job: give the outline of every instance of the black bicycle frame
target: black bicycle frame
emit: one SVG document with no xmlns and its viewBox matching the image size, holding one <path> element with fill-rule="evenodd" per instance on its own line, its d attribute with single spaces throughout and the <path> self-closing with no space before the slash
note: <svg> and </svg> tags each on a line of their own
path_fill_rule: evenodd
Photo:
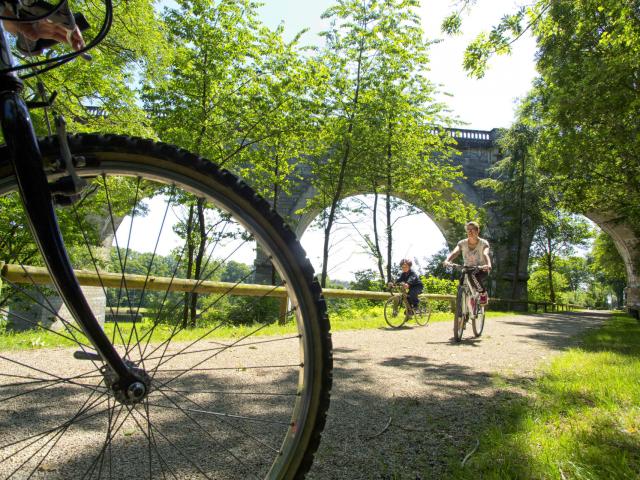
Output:
<svg viewBox="0 0 640 480">
<path fill-rule="evenodd" d="M 118 380 L 114 386 L 126 392 L 131 385 L 140 381 L 119 355 L 111 343 L 95 317 L 81 289 L 70 262 L 58 224 L 40 151 L 27 106 L 20 95 L 23 87 L 22 81 L 14 74 L 4 71 L 14 65 L 3 27 L 0 22 L 0 73 L 0 94 L 0 119 L 4 138 L 10 153 L 10 160 L 16 177 L 20 195 L 26 211 L 30 227 L 56 289 L 75 320 L 80 326 L 103 360 L 117 376 Z"/>
</svg>

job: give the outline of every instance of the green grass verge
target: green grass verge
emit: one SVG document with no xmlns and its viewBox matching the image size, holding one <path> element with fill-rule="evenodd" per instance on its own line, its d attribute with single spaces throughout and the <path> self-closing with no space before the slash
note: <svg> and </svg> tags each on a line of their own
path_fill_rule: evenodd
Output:
<svg viewBox="0 0 640 480">
<path fill-rule="evenodd" d="M 292 334 L 297 332 L 293 323 L 283 325 L 274 324 L 263 327 L 256 325 L 219 327 L 212 331 L 212 327 L 206 328 L 197 328 L 182 330 L 175 337 L 174 341 L 190 341 L 200 338 L 204 335 L 213 338 L 240 338 L 251 334 L 267 336 Z M 0 335 L 0 350 L 17 350 L 74 346 L 75 342 L 49 331 L 40 329 L 21 332 L 5 332 Z M 333 332 L 344 330 L 356 330 L 389 328 L 384 319 L 383 306 L 377 306 L 365 309 L 348 309 L 330 315 L 331 327 Z M 160 342 L 170 337 L 173 329 L 167 325 L 159 325 L 152 333 L 152 342 Z M 125 343 L 118 338 L 128 339 L 132 331 L 132 324 L 121 323 L 119 332 L 115 335 L 116 343 Z M 452 321 L 452 314 L 447 312 L 433 312 L 430 322 Z M 140 337 L 152 328 L 153 323 L 149 320 L 145 320 L 137 324 L 136 333 Z M 508 312 L 487 312 L 487 319 L 510 314 Z M 110 323 L 106 323 L 105 330 L 108 336 L 112 339 L 114 326 Z M 74 332 L 80 341 L 86 342 L 83 335 Z M 410 327 L 419 327 L 412 321 L 406 324 Z"/>
<path fill-rule="evenodd" d="M 613 317 L 601 329 L 584 334 L 582 346 L 571 350 L 555 358 L 550 365 L 528 390 L 530 397 L 500 406 L 493 417 L 499 420 L 479 435 L 480 447 L 463 468 L 451 459 L 449 479 L 574 479 L 585 480 L 608 479 L 640 479 L 640 324 L 630 317 L 620 314 Z"/>
</svg>

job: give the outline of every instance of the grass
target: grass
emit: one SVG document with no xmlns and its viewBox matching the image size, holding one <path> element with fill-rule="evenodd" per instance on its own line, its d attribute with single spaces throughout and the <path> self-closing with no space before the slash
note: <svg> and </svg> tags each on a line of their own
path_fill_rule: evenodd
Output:
<svg viewBox="0 0 640 480">
<path fill-rule="evenodd" d="M 195 328 L 180 331 L 175 337 L 174 341 L 190 341 L 200 338 L 204 335 L 210 338 L 239 338 L 252 334 L 264 336 L 270 336 L 294 334 L 298 332 L 292 322 L 284 325 L 273 324 L 266 326 L 257 325 L 225 326 L 219 326 L 212 331 L 213 327 Z M 39 329 L 20 332 L 8 332 L 0 333 L 0 351 L 76 346 L 74 341 L 49 331 Z M 347 330 L 359 330 L 389 328 L 384 319 L 383 306 L 375 306 L 365 309 L 346 309 L 339 312 L 330 314 L 330 319 L 332 332 Z M 152 331 L 152 342 L 160 342 L 170 337 L 173 329 L 168 325 L 160 325 Z M 132 333 L 133 324 L 121 323 L 119 332 L 115 333 L 116 343 L 125 343 L 120 338 L 127 340 Z M 153 322 L 149 319 L 144 319 L 136 325 L 136 332 L 139 337 L 152 330 Z M 452 321 L 452 314 L 448 312 L 434 312 L 431 317 L 430 322 Z M 513 314 L 508 312 L 490 312 L 486 313 L 488 319 L 506 315 Z M 104 328 L 110 339 L 113 335 L 114 325 L 108 322 Z M 81 341 L 86 342 L 85 337 L 78 333 L 74 333 Z M 414 321 L 409 321 L 408 326 L 417 326 Z M 65 331 L 64 335 L 69 336 Z"/>
<path fill-rule="evenodd" d="M 494 417 L 498 422 L 488 426 L 480 436 L 480 447 L 463 468 L 456 462 L 450 461 L 450 479 L 576 479 L 583 480 L 640 478 L 640 323 L 629 317 L 621 314 L 615 316 L 600 329 L 584 335 L 581 347 L 570 350 L 554 359 L 550 365 L 528 390 L 529 396 L 499 407 Z"/>
</svg>

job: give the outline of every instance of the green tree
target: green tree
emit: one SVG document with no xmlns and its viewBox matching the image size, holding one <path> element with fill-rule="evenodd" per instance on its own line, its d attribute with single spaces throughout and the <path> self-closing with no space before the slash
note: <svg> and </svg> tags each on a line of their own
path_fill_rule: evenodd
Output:
<svg viewBox="0 0 640 480">
<path fill-rule="evenodd" d="M 437 127 L 447 123 L 442 107 L 432 99 L 436 88 L 427 80 L 428 43 L 424 41 L 418 16 L 415 12 L 418 2 L 410 0 L 344 0 L 328 10 L 324 17 L 332 20 L 332 28 L 323 34 L 327 45 L 321 52 L 319 63 L 324 65 L 326 80 L 316 94 L 321 104 L 326 105 L 323 137 L 328 153 L 315 166 L 319 196 L 310 208 L 328 209 L 323 219 L 325 234 L 322 278 L 326 277 L 331 231 L 340 213 L 342 197 L 358 192 L 373 191 L 375 206 L 383 195 L 386 209 L 386 278 L 390 277 L 391 254 L 393 246 L 392 225 L 393 195 L 400 197 L 413 204 L 428 206 L 434 214 L 455 215 L 465 208 L 451 188 L 452 183 L 461 173 L 450 164 L 452 140 Z M 377 207 L 372 216 L 374 234 L 369 244 L 378 263 L 378 271 L 384 271 Z"/>
<path fill-rule="evenodd" d="M 146 65 L 153 63 L 157 65 L 157 71 L 161 71 L 166 47 L 162 37 L 163 28 L 152 2 L 147 0 L 114 1 L 114 17 L 112 27 L 108 35 L 91 53 L 93 58 L 91 63 L 77 60 L 26 80 L 24 93 L 27 98 L 40 98 L 38 82 L 42 81 L 47 97 L 54 91 L 58 94 L 55 101 L 55 110 L 65 116 L 70 132 L 94 131 L 153 137 L 154 133 L 139 103 L 138 80 Z M 101 5 L 84 0 L 72 1 L 71 7 L 74 11 L 83 12 L 92 27 L 83 34 L 88 42 L 95 37 L 104 19 L 104 11 Z M 31 112 L 39 135 L 48 134 L 43 110 Z M 67 46 L 56 46 L 50 54 L 56 55 L 67 52 Z"/>
<path fill-rule="evenodd" d="M 591 282 L 593 277 L 590 269 L 588 259 L 584 257 L 574 256 L 568 256 L 570 257 L 559 258 L 556 265 L 557 269 L 567 280 L 567 288 L 576 295 L 579 290 L 584 290 Z"/>
<path fill-rule="evenodd" d="M 541 223 L 533 237 L 532 254 L 538 258 L 539 265 L 546 272 L 550 302 L 556 302 L 556 295 L 558 287 L 555 283 L 558 261 L 561 257 L 570 255 L 574 250 L 576 246 L 585 246 L 587 241 L 592 236 L 589 224 L 584 220 L 573 215 L 569 215 L 550 205 L 543 212 Z"/>
<path fill-rule="evenodd" d="M 331 21 L 331 28 L 321 34 L 326 42 L 317 59 L 320 81 L 313 95 L 318 105 L 325 105 L 320 111 L 322 116 L 322 132 L 319 139 L 326 149 L 325 155 L 317 158 L 313 170 L 318 195 L 308 207 L 313 208 L 327 209 L 320 219 L 323 226 L 324 236 L 321 285 L 326 286 L 328 274 L 328 261 L 331 233 L 338 215 L 342 198 L 355 189 L 353 182 L 355 164 L 360 152 L 356 151 L 357 125 L 361 116 L 363 97 L 367 96 L 372 81 L 371 74 L 372 55 L 375 50 L 374 26 L 379 14 L 376 8 L 376 2 L 365 0 L 338 0 L 337 4 L 326 11 L 323 16 Z"/>
<path fill-rule="evenodd" d="M 601 231 L 596 237 L 591 253 L 592 257 L 591 269 L 592 273 L 597 280 L 611 288 L 616 297 L 618 307 L 623 307 L 624 289 L 626 285 L 626 272 L 624 263 L 617 250 L 610 236 Z"/>
<path fill-rule="evenodd" d="M 488 33 L 483 34 L 469 46 L 465 60 L 468 70 L 479 77 L 486 67 L 486 60 L 494 53 L 509 53 L 511 44 L 525 31 L 531 30 L 537 39 L 537 69 L 539 73 L 532 95 L 535 110 L 531 117 L 541 130 L 537 148 L 542 165 L 552 176 L 566 206 L 573 211 L 585 213 L 596 211 L 615 214 L 619 220 L 639 232 L 640 208 L 640 194 L 637 186 L 640 182 L 640 139 L 636 133 L 640 117 L 640 85 L 637 73 L 640 67 L 640 27 L 637 2 L 614 0 L 538 0 L 531 5 L 522 7 L 517 12 L 508 14 Z M 456 12 L 442 25 L 446 32 L 454 33 L 461 28 L 461 12 Z M 470 0 L 462 0 L 462 12 L 476 3 Z"/>
<path fill-rule="evenodd" d="M 534 262 L 534 268 L 530 274 L 528 285 L 529 296 L 532 301 L 552 302 L 552 303 L 564 301 L 562 293 L 557 293 L 567 288 L 567 279 L 561 273 L 556 271 L 551 273 L 552 281 L 549 281 L 549 272 L 543 263 L 538 263 Z M 550 288 L 553 284 L 555 291 L 551 292 Z"/>
<path fill-rule="evenodd" d="M 535 27 L 539 49 L 538 70 L 541 76 L 536 89 L 538 109 L 536 113 L 543 127 L 540 144 L 540 155 L 544 160 L 544 167 L 553 174 L 556 183 L 563 193 L 563 202 L 577 212 L 615 212 L 620 221 L 629 225 L 638 232 L 640 216 L 640 161 L 640 138 L 637 134 L 637 126 L 640 122 L 640 83 L 638 76 L 640 65 L 640 27 L 636 2 L 583 0 L 578 2 L 549 2 L 548 10 Z"/>
<path fill-rule="evenodd" d="M 511 298 L 521 298 L 526 292 L 518 290 L 519 281 L 528 263 L 528 248 L 534 233 L 541 222 L 543 200 L 548 193 L 548 183 L 538 170 L 538 161 L 535 155 L 535 146 L 538 134 L 537 128 L 527 119 L 524 110 L 520 110 L 520 120 L 502 134 L 499 139 L 499 145 L 507 153 L 506 157 L 496 162 L 489 170 L 490 177 L 475 182 L 478 186 L 492 190 L 495 198 L 486 204 L 504 220 L 501 226 L 502 237 L 494 239 L 499 246 L 513 252 L 507 259 L 514 261 L 512 265 L 499 266 L 503 276 L 507 273 L 511 278 Z"/>
</svg>

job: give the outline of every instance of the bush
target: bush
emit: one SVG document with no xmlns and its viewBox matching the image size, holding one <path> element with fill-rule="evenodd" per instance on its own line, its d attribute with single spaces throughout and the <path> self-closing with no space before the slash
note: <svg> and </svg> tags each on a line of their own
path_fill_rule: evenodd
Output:
<svg viewBox="0 0 640 480">
<path fill-rule="evenodd" d="M 446 295 L 456 295 L 457 291 L 458 281 L 433 277 L 426 277 L 421 277 L 424 287 L 423 293 Z M 432 311 L 439 311 L 446 312 L 450 311 L 450 302 L 446 301 L 436 301 L 432 302 Z"/>
<path fill-rule="evenodd" d="M 209 308 L 203 305 L 203 313 L 198 320 L 197 324 L 199 327 L 206 326 L 214 326 L 220 324 L 226 324 L 238 326 L 243 325 L 273 323 L 278 321 L 280 309 L 280 299 L 272 297 L 243 297 L 239 296 L 226 298 L 216 302 L 214 307 Z"/>
</svg>

